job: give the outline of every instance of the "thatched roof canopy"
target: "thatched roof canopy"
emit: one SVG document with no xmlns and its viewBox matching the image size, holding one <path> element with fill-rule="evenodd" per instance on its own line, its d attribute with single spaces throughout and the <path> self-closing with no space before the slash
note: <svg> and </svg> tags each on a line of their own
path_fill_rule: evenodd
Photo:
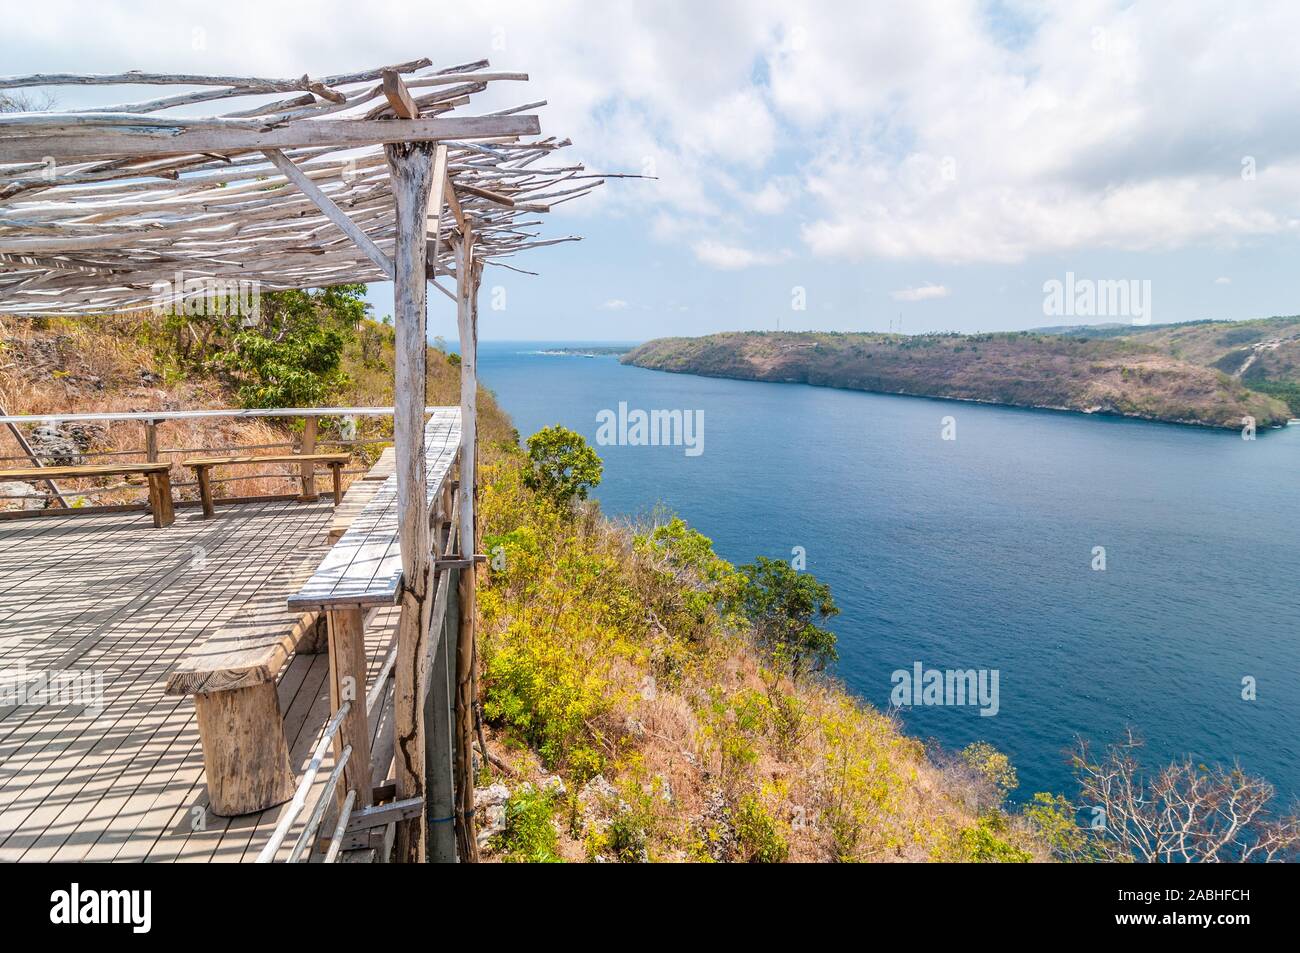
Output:
<svg viewBox="0 0 1300 953">
<path fill-rule="evenodd" d="M 602 182 L 579 164 L 561 164 L 551 155 L 570 142 L 541 137 L 535 103 L 475 116 L 464 108 L 492 83 L 526 81 L 526 74 L 491 71 L 486 60 L 434 71 L 426 59 L 343 75 L 289 79 L 132 73 L 0 77 L 0 90 L 67 85 L 168 86 L 177 90 L 152 99 L 77 111 L 0 113 L 0 312 L 15 314 L 89 313 L 157 306 L 162 286 L 183 293 L 176 278 L 257 281 L 265 291 L 391 279 L 396 215 L 383 143 L 433 141 L 446 145 L 448 185 L 440 229 L 430 213 L 428 234 L 441 236 L 431 273 L 450 274 L 451 241 L 467 224 L 475 236 L 474 256 L 497 264 L 520 250 L 575 238 L 544 238 L 534 229 L 551 206 L 584 195 Z M 220 103 L 221 113 L 195 116 L 196 107 Z"/>
</svg>

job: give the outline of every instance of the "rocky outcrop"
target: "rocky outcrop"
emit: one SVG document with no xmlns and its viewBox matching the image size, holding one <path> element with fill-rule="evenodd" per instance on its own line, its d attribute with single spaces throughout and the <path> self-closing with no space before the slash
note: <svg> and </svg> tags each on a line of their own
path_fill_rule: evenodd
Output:
<svg viewBox="0 0 1300 953">
<path fill-rule="evenodd" d="M 36 487 L 24 482 L 12 481 L 0 482 L 0 510 L 32 510 L 43 509 L 46 505 L 46 500 L 44 496 Z"/>
</svg>

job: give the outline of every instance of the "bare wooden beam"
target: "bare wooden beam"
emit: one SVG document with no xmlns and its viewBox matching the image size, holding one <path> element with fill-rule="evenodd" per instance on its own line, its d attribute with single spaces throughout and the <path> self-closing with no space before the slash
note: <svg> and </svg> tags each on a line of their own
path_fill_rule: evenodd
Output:
<svg viewBox="0 0 1300 953">
<path fill-rule="evenodd" d="M 424 778 L 423 704 L 418 692 L 425 681 L 423 666 L 427 651 L 430 598 L 431 555 L 428 512 L 426 502 L 423 413 L 426 383 L 427 223 L 434 158 L 432 145 L 404 141 L 386 148 L 396 212 L 394 311 L 396 336 L 394 432 L 399 523 L 399 542 L 404 582 L 399 622 L 394 694 L 395 767 L 399 798 L 423 797 Z M 398 824 L 395 856 L 399 861 L 420 862 L 425 856 L 426 834 L 422 816 Z M 414 124 L 416 119 L 384 124 L 405 127 Z"/>
<path fill-rule="evenodd" d="M 57 115 L 52 117 L 50 129 L 38 126 L 23 127 L 24 135 L 0 138 L 0 156 L 7 163 L 99 158 L 194 154 L 226 155 L 239 152 L 306 147 L 343 148 L 402 142 L 479 139 L 506 136 L 539 135 L 541 126 L 536 115 L 496 117 L 454 117 L 415 119 L 399 123 L 386 120 L 343 119 L 297 121 L 266 130 L 220 127 L 132 126 L 86 129 L 59 125 Z M 165 118 L 149 114 L 147 123 L 165 123 Z"/>
<path fill-rule="evenodd" d="M 477 447 L 477 347 L 476 300 L 481 264 L 475 261 L 473 250 L 475 233 L 466 229 L 458 246 L 457 262 L 458 320 L 461 360 L 462 445 L 460 463 L 458 542 L 461 556 L 472 555 L 475 550 L 475 510 Z M 472 765 L 473 713 L 476 700 L 474 696 L 474 657 L 476 590 L 475 573 L 473 567 L 460 571 L 458 595 L 459 630 L 456 651 L 456 726 L 457 838 L 462 862 L 478 861 L 474 813 L 474 790 Z"/>
<path fill-rule="evenodd" d="M 394 263 L 346 214 L 279 149 L 268 149 L 263 152 L 289 180 L 301 191 L 336 225 L 393 281 Z"/>
<path fill-rule="evenodd" d="M 385 70 L 382 75 L 382 85 L 384 94 L 395 115 L 404 119 L 419 119 L 419 110 L 401 77 L 395 70 Z"/>
<path fill-rule="evenodd" d="M 516 204 L 513 199 L 502 194 L 478 187 L 467 185 L 459 185 L 460 190 L 466 194 L 476 196 L 506 207 L 514 208 Z"/>
<path fill-rule="evenodd" d="M 435 150 L 433 169 L 433 179 L 426 220 L 426 236 L 431 251 L 428 255 L 431 263 L 435 263 L 441 237 L 441 222 L 442 210 L 448 190 L 447 185 L 448 180 L 447 171 L 448 153 L 446 145 L 438 145 Z"/>
<path fill-rule="evenodd" d="M 445 189 L 448 205 L 461 231 L 462 235 L 466 233 L 468 229 L 468 223 L 465 215 L 454 187 L 454 183 L 448 178 Z"/>
</svg>

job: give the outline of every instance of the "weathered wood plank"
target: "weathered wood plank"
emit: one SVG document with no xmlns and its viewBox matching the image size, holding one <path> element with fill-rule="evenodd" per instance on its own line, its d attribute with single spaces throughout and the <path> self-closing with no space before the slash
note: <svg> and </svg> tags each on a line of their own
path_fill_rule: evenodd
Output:
<svg viewBox="0 0 1300 953">
<path fill-rule="evenodd" d="M 109 563 L 97 581 L 90 573 L 76 573 L 81 592 L 59 604 L 62 610 L 16 620 L 34 638 L 26 655 L 27 665 L 48 666 L 67 653 L 67 644 L 85 642 L 82 632 L 102 632 L 83 652 L 81 664 L 105 672 L 105 708 L 94 720 L 72 720 L 53 707 L 27 707 L 0 714 L 0 729 L 27 728 L 5 742 L 2 798 L 8 802 L 2 840 L 14 828 L 0 854 L 13 860 L 12 851 L 27 849 L 31 859 L 49 859 L 56 848 L 60 859 L 74 859 L 102 840 L 111 854 L 131 840 L 141 815 L 122 806 L 155 798 L 181 757 L 198 766 L 197 735 L 188 701 L 162 696 L 161 689 L 168 670 L 192 641 L 245 601 L 263 573 L 297 548 L 316 539 L 329 508 L 280 503 L 242 507 L 242 515 L 214 535 L 206 524 L 184 523 L 165 536 L 150 534 L 148 544 L 120 561 L 106 561 L 103 549 L 89 549 L 64 569 Z M 77 530 L 83 537 L 101 538 L 108 552 L 115 550 L 117 533 L 104 523 L 139 523 L 139 516 L 111 517 L 81 522 Z M 162 586 L 116 600 L 104 586 L 114 586 L 126 594 L 141 580 L 162 581 Z M 0 552 L 0 578 L 10 578 L 15 568 Z M 194 563 L 195 540 L 203 540 L 204 562 Z M 179 572 L 158 570 L 173 560 Z M 34 760 L 25 753 L 45 749 Z"/>
<path fill-rule="evenodd" d="M 388 478 L 324 559 L 314 575 L 299 591 L 288 599 L 288 607 L 304 611 L 346 605 L 378 606 L 395 604 L 399 598 L 403 573 L 399 547 L 397 490 L 395 475 Z M 426 440 L 425 501 L 427 507 L 447 479 L 460 442 L 460 415 L 456 408 L 443 408 L 433 414 L 425 429 Z"/>
<path fill-rule="evenodd" d="M 244 688 L 274 680 L 301 638 L 316 625 L 317 612 L 298 613 L 285 609 L 283 593 L 294 591 L 312 572 L 317 559 L 313 555 L 284 578 L 271 580 L 241 611 L 238 617 L 229 621 L 183 658 L 169 677 L 164 692 L 168 695 L 186 695 Z"/>
<path fill-rule="evenodd" d="M 159 462 L 157 463 L 131 463 L 86 465 L 28 468 L 16 468 L 0 470 L 0 480 L 33 480 L 51 478 L 70 478 L 159 473 L 168 472 L 171 463 Z"/>
<path fill-rule="evenodd" d="M 303 463 L 312 462 L 330 464 L 346 464 L 351 456 L 347 453 L 315 453 L 311 454 L 288 454 L 241 456 L 219 456 L 188 458 L 180 462 L 186 467 L 272 463 Z"/>
<path fill-rule="evenodd" d="M 220 154 L 304 147 L 347 148 L 378 144 L 446 140 L 467 140 L 508 136 L 539 135 L 541 126 L 536 115 L 495 117 L 451 117 L 409 120 L 401 123 L 379 120 L 350 119 L 301 121 L 263 130 L 244 127 L 181 126 L 158 123 L 157 127 L 127 126 L 87 129 L 29 127 L 26 136 L 9 138 L 3 146 L 6 162 L 43 162 L 48 157 L 57 161 L 195 154 Z"/>
</svg>

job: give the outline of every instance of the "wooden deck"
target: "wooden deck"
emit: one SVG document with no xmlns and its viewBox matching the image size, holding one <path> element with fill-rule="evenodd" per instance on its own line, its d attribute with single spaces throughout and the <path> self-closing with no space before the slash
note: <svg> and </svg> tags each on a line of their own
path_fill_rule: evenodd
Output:
<svg viewBox="0 0 1300 953">
<path fill-rule="evenodd" d="M 168 673 L 187 650 L 232 617 L 279 570 L 325 552 L 334 510 L 328 500 L 310 503 L 279 500 L 225 506 L 216 520 L 202 520 L 197 510 L 179 510 L 174 526 L 156 531 L 147 512 L 23 519 L 0 523 L 0 685 L 30 684 L 40 673 L 77 673 L 85 688 L 102 679 L 102 698 L 78 698 L 79 704 L 23 704 L 0 707 L 0 861 L 252 861 L 273 830 L 282 807 L 229 820 L 207 812 L 201 752 L 192 699 L 162 694 Z M 294 771 L 300 776 L 329 716 L 328 655 L 296 655 L 282 671 L 278 687 Z M 397 609 L 382 609 L 366 630 L 371 679 L 375 677 L 396 631 Z M 385 730 L 391 735 L 388 697 L 376 712 L 374 750 L 385 750 Z M 297 834 L 292 831 L 282 853 L 287 854 Z M 317 783 L 329 774 L 328 758 Z"/>
</svg>

